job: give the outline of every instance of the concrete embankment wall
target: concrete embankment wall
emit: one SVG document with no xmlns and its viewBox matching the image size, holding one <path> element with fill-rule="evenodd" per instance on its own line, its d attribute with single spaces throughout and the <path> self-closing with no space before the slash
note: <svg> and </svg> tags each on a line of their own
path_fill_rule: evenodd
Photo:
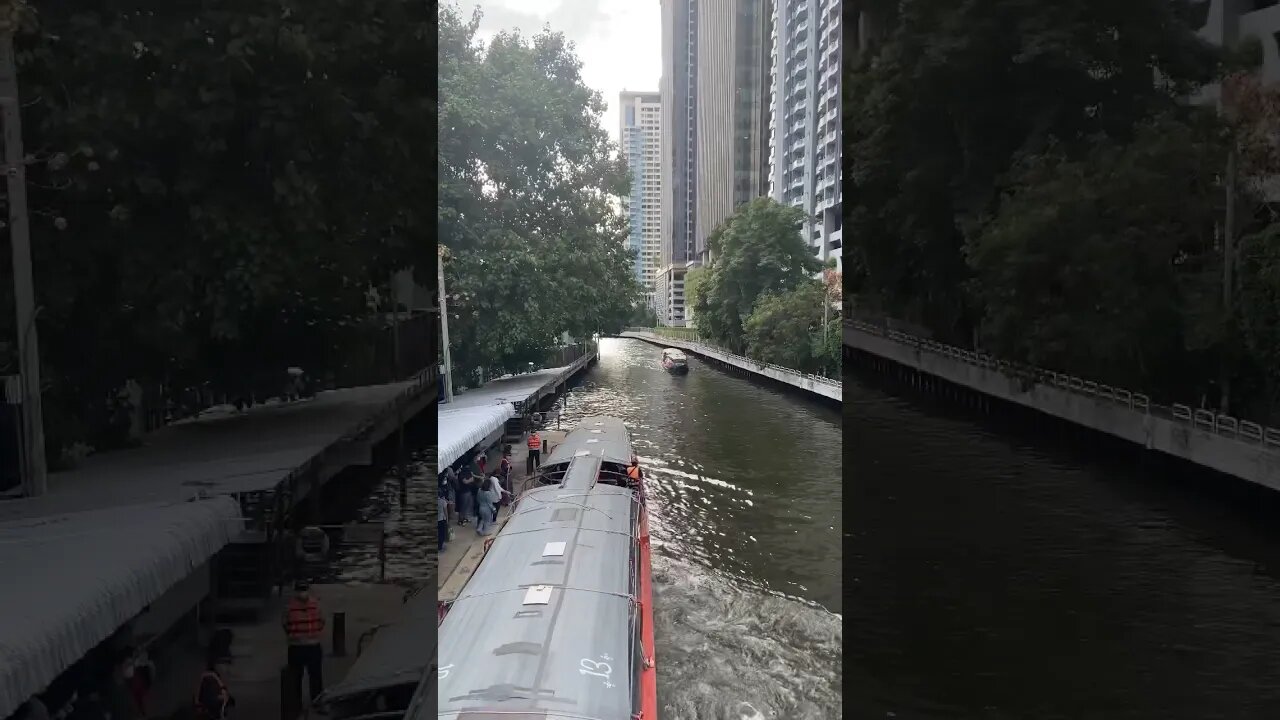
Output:
<svg viewBox="0 0 1280 720">
<path fill-rule="evenodd" d="M 859 352 L 991 398 L 1020 406 L 1210 469 L 1280 491 L 1280 447 L 1275 446 L 1274 430 L 1268 429 L 1264 436 L 1250 440 L 1240 437 L 1239 425 L 1219 426 L 1217 419 L 1200 423 L 1190 415 L 1179 417 L 1177 412 L 1164 412 L 1144 400 L 1135 406 L 1134 395 L 1084 382 L 1080 388 L 1060 387 L 1052 383 L 1038 382 L 1007 372 L 1007 368 L 991 367 L 933 349 L 848 323 L 844 329 L 844 344 L 856 356 Z"/>
<path fill-rule="evenodd" d="M 622 337 L 638 339 L 660 346 L 677 348 L 725 367 L 739 370 L 751 375 L 775 381 L 820 398 L 842 402 L 842 383 L 818 376 L 804 374 L 788 368 L 752 360 L 700 343 L 634 331 L 621 333 Z"/>
</svg>

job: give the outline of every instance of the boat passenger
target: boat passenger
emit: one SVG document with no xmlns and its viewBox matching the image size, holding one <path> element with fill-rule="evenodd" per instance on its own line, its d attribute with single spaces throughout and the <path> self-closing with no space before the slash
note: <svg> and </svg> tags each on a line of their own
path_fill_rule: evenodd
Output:
<svg viewBox="0 0 1280 720">
<path fill-rule="evenodd" d="M 478 518 L 476 529 L 479 536 L 487 536 L 491 532 L 496 514 L 496 504 L 501 496 L 500 491 L 494 491 L 491 486 L 497 482 L 496 477 L 490 477 L 485 486 L 479 489 L 476 495 Z"/>
<path fill-rule="evenodd" d="M 643 473 L 638 463 L 638 457 L 633 455 L 630 465 L 627 470 L 627 475 L 634 485 L 643 480 Z"/>
</svg>

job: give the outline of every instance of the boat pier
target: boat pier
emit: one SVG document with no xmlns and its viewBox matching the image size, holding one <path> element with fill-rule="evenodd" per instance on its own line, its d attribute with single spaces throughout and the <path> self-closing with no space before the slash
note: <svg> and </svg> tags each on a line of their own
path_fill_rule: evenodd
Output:
<svg viewBox="0 0 1280 720">
<path fill-rule="evenodd" d="M 398 430 L 435 403 L 438 384 L 432 367 L 404 382 L 320 392 L 314 399 L 256 406 L 244 411 L 213 411 L 162 428 L 144 438 L 142 446 L 88 457 L 75 469 L 50 475 L 45 496 L 0 502 L 0 571 L 12 580 L 43 591 L 0 593 L 0 613 L 7 619 L 0 628 L 0 718 L 8 717 L 28 698 L 64 684 L 68 669 L 90 662 L 99 673 L 102 660 L 124 646 L 147 647 L 166 684 L 174 683 L 185 708 L 196 677 L 183 670 L 223 609 L 248 608 L 270 617 L 264 633 L 278 635 L 278 598 L 269 597 L 279 566 L 271 562 L 273 542 L 304 515 L 319 517 L 322 490 L 348 468 L 372 465 L 376 446 L 394 441 Z M 272 696 L 279 702 L 278 674 L 284 651 L 282 638 L 244 650 L 244 655 L 272 666 Z"/>
<path fill-rule="evenodd" d="M 570 347 L 563 358 L 568 361 L 564 365 L 528 373 L 495 379 L 479 387 L 456 394 L 452 402 L 440 405 L 438 411 L 438 463 L 441 468 L 450 466 L 471 451 L 488 449 L 505 438 L 515 440 L 523 437 L 533 421 L 533 415 L 550 406 L 556 397 L 567 389 L 569 383 L 598 360 L 598 347 L 594 342 Z"/>
</svg>

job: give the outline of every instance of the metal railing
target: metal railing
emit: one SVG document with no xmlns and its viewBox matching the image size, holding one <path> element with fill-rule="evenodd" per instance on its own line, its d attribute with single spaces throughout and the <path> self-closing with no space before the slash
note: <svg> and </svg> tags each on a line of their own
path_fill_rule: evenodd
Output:
<svg viewBox="0 0 1280 720">
<path fill-rule="evenodd" d="M 797 370 L 739 355 L 714 345 L 697 340 L 692 340 L 656 333 L 654 328 L 648 328 L 626 327 L 623 332 L 645 334 L 656 338 L 662 338 L 688 346 L 694 346 L 695 351 L 715 353 L 738 362 L 752 366 L 759 370 L 769 369 L 791 377 L 838 389 L 842 388 L 842 382 L 819 375 L 801 372 Z M 675 348 L 681 346 L 674 343 Z"/>
<path fill-rule="evenodd" d="M 1203 409 L 1195 410 L 1189 405 L 1176 403 L 1168 405 L 1153 403 L 1147 395 L 1126 389 L 1093 382 L 1069 374 L 997 359 L 987 354 L 963 349 L 854 319 L 845 319 L 847 326 L 922 350 L 980 367 L 996 371 L 1006 376 L 1052 386 L 1061 390 L 1127 407 L 1132 410 L 1247 443 L 1280 449 L 1280 429 L 1263 426 L 1257 423 Z"/>
</svg>

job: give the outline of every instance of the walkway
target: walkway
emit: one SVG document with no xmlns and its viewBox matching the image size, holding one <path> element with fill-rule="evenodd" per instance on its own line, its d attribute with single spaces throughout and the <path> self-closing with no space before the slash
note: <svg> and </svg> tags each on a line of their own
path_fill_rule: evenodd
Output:
<svg viewBox="0 0 1280 720">
<path fill-rule="evenodd" d="M 630 329 L 621 333 L 620 337 L 638 339 L 659 346 L 677 348 L 723 365 L 741 370 L 758 377 L 769 379 L 826 399 L 841 402 L 843 397 L 842 383 L 822 376 L 804 373 L 770 363 L 763 363 L 707 344 L 658 335 L 646 330 Z"/>
<path fill-rule="evenodd" d="M 406 418 L 424 408 L 436 390 L 433 383 L 407 382 L 321 392 L 313 399 L 291 403 L 260 405 L 241 413 L 213 413 L 169 425 L 145 437 L 142 446 L 90 456 L 75 469 L 49 475 L 47 494 L 38 498 L 0 501 L 0 520 L 156 502 L 176 502 L 204 495 L 231 494 L 270 490 L 293 473 L 303 471 L 327 454 L 331 457 L 318 470 L 328 477 L 347 466 L 368 464 L 371 446 L 394 430 L 396 402 L 406 403 Z"/>
<path fill-rule="evenodd" d="M 984 395 L 1026 407 L 1234 477 L 1280 491 L 1280 430 L 1180 404 L 1164 406 L 1152 403 L 1146 395 L 1121 388 L 1111 387 L 1058 372 L 1024 366 L 864 322 L 849 320 L 845 321 L 843 343 L 852 350 Z"/>
</svg>

